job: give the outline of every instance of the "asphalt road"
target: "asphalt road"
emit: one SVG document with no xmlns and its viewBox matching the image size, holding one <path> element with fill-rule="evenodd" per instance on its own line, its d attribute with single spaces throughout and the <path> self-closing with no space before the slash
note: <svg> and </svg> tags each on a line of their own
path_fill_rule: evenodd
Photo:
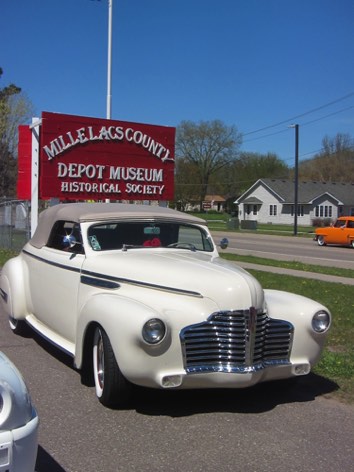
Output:
<svg viewBox="0 0 354 472">
<path fill-rule="evenodd" d="M 288 236 L 278 236 L 246 232 L 227 232 L 212 232 L 214 240 L 218 244 L 223 236 L 229 239 L 229 247 L 223 252 L 233 252 L 242 255 L 251 255 L 259 257 L 289 261 L 298 261 L 309 264 L 338 267 L 352 269 L 354 268 L 354 251 L 352 247 L 328 246 L 321 247 L 311 238 Z"/>
<path fill-rule="evenodd" d="M 82 385 L 79 373 L 71 367 L 71 359 L 56 351 L 34 334 L 27 337 L 18 337 L 11 332 L 4 315 L 0 309 L 0 349 L 6 353 L 24 375 L 40 417 L 40 427 L 37 472 L 100 472 L 159 471 L 210 472 L 215 470 L 241 472 L 350 472 L 353 468 L 354 408 L 327 398 L 338 387 L 327 380 L 311 374 L 295 383 L 279 382 L 260 385 L 250 389 L 240 390 L 179 391 L 171 392 L 141 389 L 136 389 L 130 408 L 123 410 L 110 410 L 101 406 L 95 396 L 94 389 Z M 242 238 L 236 236 L 236 247 Z M 343 253 L 354 254 L 344 248 Z"/>
</svg>

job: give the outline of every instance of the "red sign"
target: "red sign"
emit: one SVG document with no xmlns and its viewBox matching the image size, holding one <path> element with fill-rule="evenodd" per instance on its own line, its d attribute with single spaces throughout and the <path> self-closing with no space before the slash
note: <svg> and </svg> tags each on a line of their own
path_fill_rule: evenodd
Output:
<svg viewBox="0 0 354 472">
<path fill-rule="evenodd" d="M 174 156 L 175 128 L 144 124 L 109 120 L 43 112 L 40 134 L 40 172 L 39 197 L 43 199 L 55 197 L 61 199 L 99 200 L 103 199 L 126 200 L 172 200 L 174 196 Z"/>
</svg>

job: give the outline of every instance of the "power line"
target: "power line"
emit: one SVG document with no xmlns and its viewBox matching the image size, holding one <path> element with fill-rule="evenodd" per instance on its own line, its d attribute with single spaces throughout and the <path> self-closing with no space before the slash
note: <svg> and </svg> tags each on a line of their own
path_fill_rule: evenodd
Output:
<svg viewBox="0 0 354 472">
<path fill-rule="evenodd" d="M 302 154 L 299 157 L 301 158 L 310 155 L 318 155 L 324 152 L 325 150 L 325 148 L 321 147 L 323 148 L 319 149 L 309 152 Z M 345 150 L 354 150 L 354 139 L 352 144 L 351 145 L 346 147 Z M 293 161 L 294 157 L 293 156 L 286 159 L 281 159 L 285 162 L 289 161 Z M 334 155 L 338 153 L 340 151 L 334 151 L 330 153 L 328 154 L 330 155 Z"/>
<path fill-rule="evenodd" d="M 354 108 L 354 105 L 347 107 L 332 113 L 323 116 L 318 118 L 301 124 L 302 127 L 322 120 L 335 115 L 351 109 Z M 244 140 L 243 143 L 251 142 L 265 138 L 279 134 L 286 132 L 290 131 L 288 130 L 290 129 L 286 128 L 276 132 L 267 134 L 256 138 L 252 138 L 247 140 Z"/>
<path fill-rule="evenodd" d="M 348 110 L 354 108 L 354 105 L 348 107 L 332 113 L 326 115 L 317 119 L 311 120 L 313 121 L 306 122 L 300 125 L 303 126 L 307 125 L 321 120 L 329 117 L 340 113 Z"/>
<path fill-rule="evenodd" d="M 327 107 L 344 100 L 354 95 L 354 91 L 350 93 L 328 103 L 298 115 L 291 117 L 287 119 L 274 124 L 263 127 L 253 131 L 247 133 L 243 133 L 243 136 L 247 136 L 253 134 L 282 125 L 290 122 L 302 117 L 320 110 Z"/>
</svg>

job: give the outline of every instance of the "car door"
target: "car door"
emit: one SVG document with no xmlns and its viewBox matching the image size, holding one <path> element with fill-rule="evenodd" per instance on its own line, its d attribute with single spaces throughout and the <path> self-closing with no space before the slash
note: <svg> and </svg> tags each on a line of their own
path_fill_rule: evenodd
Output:
<svg viewBox="0 0 354 472">
<path fill-rule="evenodd" d="M 347 242 L 346 229 L 346 220 L 340 220 L 338 219 L 328 233 L 327 240 L 326 242 L 330 244 L 346 244 Z"/>
<path fill-rule="evenodd" d="M 348 221 L 346 220 L 341 220 L 340 224 L 341 223 L 339 228 L 337 228 L 337 237 L 338 239 L 337 244 L 341 244 L 344 245 L 348 244 Z"/>
<path fill-rule="evenodd" d="M 72 230 L 73 226 L 63 222 L 61 226 L 65 233 L 52 235 L 47 245 L 38 250 L 35 258 L 32 257 L 29 266 L 29 290 L 32 307 L 32 312 L 36 319 L 48 329 L 53 332 L 53 336 L 57 335 L 72 343 L 75 339 L 77 316 L 78 293 L 80 281 L 81 268 L 85 258 L 82 245 L 77 250 L 62 243 L 65 234 Z"/>
</svg>

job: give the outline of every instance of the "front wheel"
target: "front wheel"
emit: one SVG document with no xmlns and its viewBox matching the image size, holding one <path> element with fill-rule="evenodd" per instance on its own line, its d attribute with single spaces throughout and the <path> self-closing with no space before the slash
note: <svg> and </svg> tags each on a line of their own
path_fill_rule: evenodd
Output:
<svg viewBox="0 0 354 472">
<path fill-rule="evenodd" d="M 323 236 L 318 236 L 318 237 L 317 241 L 319 246 L 325 246 L 325 240 Z"/>
<path fill-rule="evenodd" d="M 352 240 L 350 244 L 353 249 L 354 249 L 354 240 Z"/>
<path fill-rule="evenodd" d="M 118 365 L 109 339 L 105 331 L 101 327 L 97 327 L 95 331 L 93 345 L 93 370 L 96 394 L 99 400 L 103 405 L 108 407 L 119 406 L 126 404 L 130 396 L 132 388 L 131 384 L 127 381 L 121 372 Z"/>
</svg>

